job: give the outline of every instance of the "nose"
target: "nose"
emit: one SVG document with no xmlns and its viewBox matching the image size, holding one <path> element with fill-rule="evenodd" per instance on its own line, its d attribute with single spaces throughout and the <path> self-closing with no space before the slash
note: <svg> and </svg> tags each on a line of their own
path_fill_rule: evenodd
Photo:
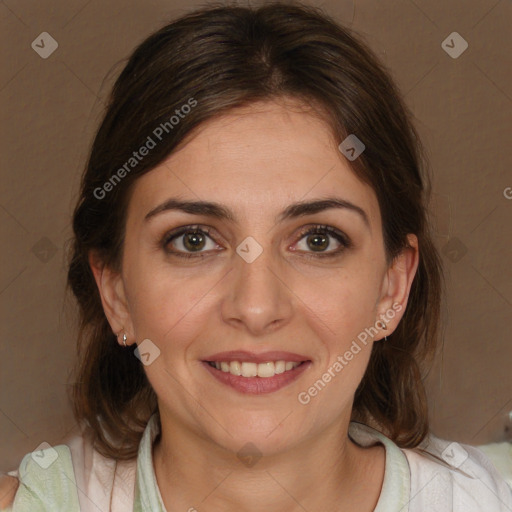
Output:
<svg viewBox="0 0 512 512">
<path fill-rule="evenodd" d="M 253 336 L 262 336 L 286 325 L 291 319 L 293 308 L 293 294 L 286 284 L 283 267 L 273 255 L 271 248 L 265 248 L 255 260 L 245 259 L 236 252 L 233 256 L 232 269 L 226 277 L 224 284 L 226 292 L 223 297 L 221 312 L 224 321 L 239 329 L 244 329 Z"/>
</svg>

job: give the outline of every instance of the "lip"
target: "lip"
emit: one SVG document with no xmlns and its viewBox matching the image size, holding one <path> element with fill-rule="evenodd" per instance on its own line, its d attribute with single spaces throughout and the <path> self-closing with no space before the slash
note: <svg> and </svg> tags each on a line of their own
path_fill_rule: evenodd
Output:
<svg viewBox="0 0 512 512">
<path fill-rule="evenodd" d="M 262 363 L 281 360 L 293 362 L 299 362 L 310 361 L 309 357 L 295 353 L 280 351 L 269 351 L 260 353 L 256 353 L 247 351 L 228 351 L 219 353 L 207 357 L 202 361 L 207 362 L 229 362 L 234 361 L 247 362 Z"/>
<path fill-rule="evenodd" d="M 279 390 L 297 380 L 312 363 L 310 360 L 305 361 L 302 358 L 303 363 L 291 370 L 267 378 L 257 377 L 245 377 L 233 375 L 228 372 L 224 372 L 213 367 L 206 361 L 202 361 L 202 364 L 210 374 L 220 382 L 230 387 L 243 394 L 251 394 L 255 395 L 272 393 Z M 265 362 L 269 360 L 268 358 L 259 362 Z M 225 358 L 221 360 L 227 361 Z M 261 353 L 258 357 L 263 355 Z"/>
</svg>

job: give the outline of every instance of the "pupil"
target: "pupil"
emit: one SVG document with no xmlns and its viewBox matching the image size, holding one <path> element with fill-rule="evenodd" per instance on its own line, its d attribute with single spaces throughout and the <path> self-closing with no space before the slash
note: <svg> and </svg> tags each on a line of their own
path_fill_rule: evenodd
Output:
<svg viewBox="0 0 512 512">
<path fill-rule="evenodd" d="M 187 249 L 193 249 L 202 248 L 202 243 L 205 243 L 201 234 L 197 232 L 190 232 L 186 235 L 185 240 L 185 244 L 184 244 Z"/>
<path fill-rule="evenodd" d="M 326 236 L 319 234 L 313 234 L 315 235 L 311 235 L 308 239 L 308 241 L 313 241 L 313 248 L 317 248 L 324 249 L 328 246 L 328 241 Z M 320 241 L 320 243 L 316 242 Z"/>
</svg>

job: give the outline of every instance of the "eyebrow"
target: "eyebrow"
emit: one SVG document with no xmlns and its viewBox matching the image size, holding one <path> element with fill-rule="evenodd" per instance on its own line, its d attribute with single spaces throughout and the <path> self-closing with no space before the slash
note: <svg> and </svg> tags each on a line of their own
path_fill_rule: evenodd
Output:
<svg viewBox="0 0 512 512">
<path fill-rule="evenodd" d="M 293 203 L 284 209 L 276 218 L 276 222 L 281 222 L 285 220 L 318 213 L 330 209 L 344 209 L 349 210 L 358 214 L 370 231 L 371 229 L 368 215 L 362 208 L 344 199 L 336 197 L 326 197 L 328 198 L 302 202 L 304 201 Z M 206 201 L 198 201 L 182 200 L 175 198 L 170 198 L 147 213 L 145 217 L 146 221 L 163 212 L 172 211 L 181 211 L 190 214 L 208 216 L 221 220 L 227 220 L 233 222 L 237 221 L 236 217 L 231 210 L 218 203 Z"/>
</svg>

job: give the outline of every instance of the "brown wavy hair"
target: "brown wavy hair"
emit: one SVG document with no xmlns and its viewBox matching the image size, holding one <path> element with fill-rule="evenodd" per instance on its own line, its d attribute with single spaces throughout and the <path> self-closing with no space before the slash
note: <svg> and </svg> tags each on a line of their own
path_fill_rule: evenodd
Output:
<svg viewBox="0 0 512 512">
<path fill-rule="evenodd" d="M 135 458 L 143 430 L 151 414 L 158 412 L 156 396 L 134 351 L 119 346 L 107 320 L 87 257 L 92 251 L 99 255 L 103 264 L 119 271 L 122 258 L 126 211 L 134 181 L 166 159 L 192 130 L 208 120 L 257 101 L 295 99 L 310 107 L 328 124 L 338 144 L 352 132 L 367 146 L 364 152 L 350 165 L 357 176 L 375 190 L 380 207 L 387 260 L 391 262 L 407 244 L 407 234 L 412 233 L 418 237 L 420 258 L 404 317 L 385 343 L 374 343 L 367 370 L 354 396 L 352 419 L 376 426 L 401 447 L 416 447 L 429 431 L 427 400 L 423 383 L 424 370 L 432 360 L 438 344 L 443 277 L 439 256 L 432 240 L 427 211 L 430 180 L 424 152 L 412 122 L 412 117 L 386 68 L 380 63 L 361 37 L 316 8 L 296 2 L 278 2 L 255 7 L 212 4 L 178 18 L 151 35 L 136 48 L 114 84 L 82 178 L 79 198 L 73 216 L 74 237 L 71 242 L 68 284 L 78 301 L 80 318 L 77 362 L 70 391 L 75 418 L 92 437 L 96 450 L 113 459 Z M 198 102 L 140 162 L 105 194 L 98 192 L 157 128 L 192 98 Z"/>
</svg>

